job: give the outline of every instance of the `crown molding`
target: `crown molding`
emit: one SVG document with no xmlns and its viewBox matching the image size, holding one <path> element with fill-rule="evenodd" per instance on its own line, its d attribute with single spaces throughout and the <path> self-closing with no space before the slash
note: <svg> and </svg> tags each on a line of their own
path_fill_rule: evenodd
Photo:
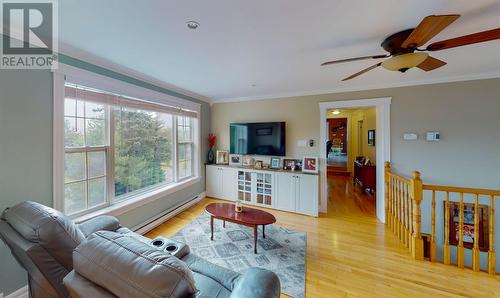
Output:
<svg viewBox="0 0 500 298">
<path fill-rule="evenodd" d="M 278 93 L 274 93 L 263 95 L 252 96 L 244 97 L 212 99 L 212 104 L 249 101 L 264 100 L 271 100 L 292 97 L 319 95 L 341 93 L 348 92 L 363 91 L 381 89 L 404 87 L 424 85 L 445 83 L 478 80 L 485 79 L 500 78 L 500 72 L 492 72 L 494 73 L 489 73 L 474 75 L 453 76 L 444 78 L 423 80 L 404 82 L 400 82 L 381 84 L 374 84 L 357 87 L 344 87 L 329 89 L 321 89 L 302 92 Z"/>
<path fill-rule="evenodd" d="M 70 46 L 65 44 L 59 44 L 59 53 L 97 66 L 140 81 L 174 92 L 199 100 L 213 105 L 213 100 L 209 97 L 172 85 L 143 73 L 110 61 L 89 53 Z"/>
</svg>

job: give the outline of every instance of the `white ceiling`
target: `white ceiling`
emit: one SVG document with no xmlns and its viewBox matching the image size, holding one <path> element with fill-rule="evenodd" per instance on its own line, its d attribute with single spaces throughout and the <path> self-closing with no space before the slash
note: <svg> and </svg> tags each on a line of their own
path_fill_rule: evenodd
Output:
<svg viewBox="0 0 500 298">
<path fill-rule="evenodd" d="M 429 0 L 409 1 L 387 0 L 310 0 L 259 0 L 245 1 L 223 0 L 150 0 L 144 1 L 122 0 L 59 0 L 59 27 L 60 51 L 65 54 L 143 78 L 148 78 L 205 96 L 215 101 L 253 99 L 294 95 L 315 94 L 337 91 L 366 89 L 382 87 L 500 76 L 500 40 L 436 52 L 431 55 L 448 62 L 446 66 L 428 73 L 415 68 L 403 74 L 378 68 L 350 81 L 340 82 L 343 78 L 373 64 L 374 59 L 321 67 L 321 63 L 329 60 L 385 53 L 379 44 L 387 36 L 398 31 L 414 27 L 427 15 L 459 13 L 463 16 L 430 42 L 500 27 L 500 0 Z M 187 30 L 185 23 L 190 20 L 197 20 L 202 25 L 197 31 Z"/>
</svg>

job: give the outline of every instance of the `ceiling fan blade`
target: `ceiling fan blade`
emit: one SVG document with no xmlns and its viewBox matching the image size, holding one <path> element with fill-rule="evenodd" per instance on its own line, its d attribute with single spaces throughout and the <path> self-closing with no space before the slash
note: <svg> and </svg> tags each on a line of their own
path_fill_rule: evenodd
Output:
<svg viewBox="0 0 500 298">
<path fill-rule="evenodd" d="M 352 79 L 356 77 L 369 71 L 378 67 L 383 63 L 381 62 L 374 65 L 360 71 L 348 77 L 343 79 L 342 81 L 344 81 Z"/>
<path fill-rule="evenodd" d="M 425 17 L 401 45 L 402 48 L 409 48 L 407 47 L 415 48 L 423 45 L 448 26 L 453 22 L 461 16 L 456 14 L 454 15 L 432 15 Z"/>
<path fill-rule="evenodd" d="M 321 66 L 322 66 L 339 63 L 355 61 L 359 60 L 370 59 L 375 59 L 386 58 L 390 56 L 391 55 L 376 55 L 374 56 L 365 56 L 361 57 L 344 59 L 340 60 L 336 60 L 322 63 Z"/>
<path fill-rule="evenodd" d="M 425 71 L 430 71 L 438 68 L 443 66 L 447 64 L 447 63 L 441 60 L 428 56 L 422 63 L 417 66 L 419 68 Z"/>
<path fill-rule="evenodd" d="M 425 50 L 432 51 L 436 51 L 451 48 L 472 44 L 489 41 L 493 40 L 500 39 L 500 27 L 495 29 L 489 30 L 463 36 L 445 40 L 432 43 Z"/>
</svg>

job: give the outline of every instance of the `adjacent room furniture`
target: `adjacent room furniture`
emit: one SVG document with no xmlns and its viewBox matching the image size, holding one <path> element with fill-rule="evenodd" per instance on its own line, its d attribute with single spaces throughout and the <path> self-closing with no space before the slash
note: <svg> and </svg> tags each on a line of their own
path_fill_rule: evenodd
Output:
<svg viewBox="0 0 500 298">
<path fill-rule="evenodd" d="M 319 197 L 319 179 L 318 174 L 310 173 L 304 173 L 300 171 L 294 171 L 263 169 L 258 170 L 251 168 L 215 165 L 206 165 L 206 190 L 207 196 L 231 201 L 239 199 L 246 204 L 270 208 L 292 212 L 318 217 Z"/>
<path fill-rule="evenodd" d="M 254 253 L 257 254 L 257 248 L 258 226 L 262 226 L 262 234 L 265 239 L 265 225 L 276 223 L 276 218 L 271 214 L 265 211 L 247 207 L 243 207 L 242 212 L 235 212 L 235 204 L 223 203 L 212 203 L 207 205 L 205 209 L 208 214 L 210 214 L 211 238 L 212 242 L 214 240 L 213 236 L 214 230 L 214 219 L 219 219 L 224 221 L 224 228 L 225 226 L 225 221 L 227 221 L 253 228 L 254 238 Z"/>
<path fill-rule="evenodd" d="M 376 191 L 376 166 L 371 164 L 367 165 L 364 164 L 364 159 L 359 159 L 357 158 L 354 163 L 354 175 L 353 177 L 354 181 L 364 189 L 369 191 L 372 193 Z"/>
<path fill-rule="evenodd" d="M 340 155 L 343 151 L 343 144 L 341 139 L 337 138 L 335 138 L 334 140 L 333 138 L 332 146 L 334 155 Z"/>
<path fill-rule="evenodd" d="M 324 158 L 328 158 L 329 153 L 332 151 L 333 143 L 331 140 L 328 140 L 326 143 L 326 157 Z"/>
<path fill-rule="evenodd" d="M 190 253 L 187 246 L 172 251 L 173 255 L 169 253 L 167 248 L 160 249 L 153 245 L 154 241 L 121 227 L 117 219 L 110 216 L 100 216 L 80 224 L 76 224 L 61 212 L 34 202 L 24 202 L 3 211 L 0 222 L 0 235 L 20 265 L 27 270 L 30 297 L 87 297 L 100 298 L 123 297 L 234 297 L 242 298 L 259 297 L 280 297 L 280 282 L 275 273 L 263 269 L 251 268 L 241 274 L 215 265 Z"/>
</svg>

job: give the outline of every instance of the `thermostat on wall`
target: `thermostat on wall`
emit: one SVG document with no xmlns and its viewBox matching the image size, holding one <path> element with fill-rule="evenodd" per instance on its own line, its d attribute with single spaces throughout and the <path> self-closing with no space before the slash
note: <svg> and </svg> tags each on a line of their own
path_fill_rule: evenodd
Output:
<svg viewBox="0 0 500 298">
<path fill-rule="evenodd" d="M 434 131 L 432 132 L 427 132 L 426 135 L 426 140 L 429 141 L 439 141 L 440 139 L 440 132 Z"/>
</svg>

